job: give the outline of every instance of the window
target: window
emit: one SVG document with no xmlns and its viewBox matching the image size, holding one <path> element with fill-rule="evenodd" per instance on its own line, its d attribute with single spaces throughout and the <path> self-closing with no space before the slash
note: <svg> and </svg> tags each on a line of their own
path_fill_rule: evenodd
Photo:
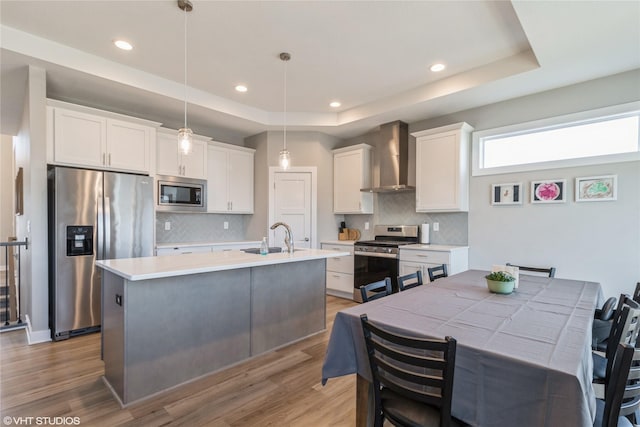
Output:
<svg viewBox="0 0 640 427">
<path fill-rule="evenodd" d="M 634 160 L 640 159 L 640 111 L 629 111 L 622 113 L 604 115 L 620 108 L 608 109 L 545 120 L 474 133 L 474 153 L 473 174 L 480 175 L 542 169 Z"/>
</svg>

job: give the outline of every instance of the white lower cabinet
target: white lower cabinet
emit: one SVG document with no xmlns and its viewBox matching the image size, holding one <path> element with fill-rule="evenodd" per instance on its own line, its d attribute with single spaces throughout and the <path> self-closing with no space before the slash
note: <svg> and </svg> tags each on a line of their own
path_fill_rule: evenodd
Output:
<svg viewBox="0 0 640 427">
<path fill-rule="evenodd" d="M 438 266 L 443 264 L 447 264 L 448 275 L 452 275 L 458 273 L 468 270 L 468 247 L 464 246 L 428 245 L 428 246 L 418 245 L 414 248 L 410 247 L 400 247 L 400 257 L 399 274 L 402 275 L 410 274 L 418 271 L 422 272 L 424 282 L 429 282 L 429 278 L 427 269 Z M 429 249 L 424 248 L 429 247 Z"/>
<path fill-rule="evenodd" d="M 350 299 L 353 299 L 354 279 L 354 248 L 352 244 L 321 243 L 321 249 L 326 250 L 331 250 L 341 252 L 350 252 L 350 256 L 331 258 L 327 258 L 326 269 L 326 290 L 327 294 Z"/>
<path fill-rule="evenodd" d="M 170 247 L 157 247 L 156 252 L 157 256 L 170 255 L 191 254 L 189 253 L 216 252 L 238 250 L 250 248 L 256 248 L 260 246 L 261 241 L 239 241 L 237 242 L 224 242 L 195 244 L 180 244 Z"/>
<path fill-rule="evenodd" d="M 228 242 L 212 244 L 210 249 L 214 252 L 225 251 L 239 250 L 253 248 L 259 248 L 262 241 L 245 241 L 243 242 Z"/>
<path fill-rule="evenodd" d="M 212 250 L 211 245 L 205 245 L 201 246 L 180 246 L 172 247 L 156 248 L 156 256 L 172 255 L 176 255 L 196 253 L 211 252 Z"/>
</svg>

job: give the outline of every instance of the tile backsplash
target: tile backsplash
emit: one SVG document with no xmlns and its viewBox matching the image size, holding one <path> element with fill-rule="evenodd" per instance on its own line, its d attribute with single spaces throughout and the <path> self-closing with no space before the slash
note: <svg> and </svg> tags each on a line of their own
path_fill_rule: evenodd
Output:
<svg viewBox="0 0 640 427">
<path fill-rule="evenodd" d="M 205 242 L 241 241 L 245 239 L 245 231 L 244 219 L 245 215 L 229 215 L 197 213 L 162 213 L 158 212 L 156 215 L 156 243 L 190 242 L 194 243 Z M 165 222 L 170 222 L 171 230 L 165 230 Z M 228 222 L 229 228 L 224 230 L 224 222 Z"/>
<path fill-rule="evenodd" d="M 359 229 L 362 233 L 362 239 L 370 239 L 374 238 L 373 226 L 377 224 L 390 225 L 418 225 L 424 223 L 432 224 L 435 222 L 439 223 L 439 231 L 435 232 L 431 227 L 430 234 L 430 244 L 468 245 L 468 213 L 464 212 L 456 213 L 416 213 L 415 192 L 403 192 L 399 193 L 379 193 L 374 195 L 374 215 L 345 215 L 346 227 Z M 369 222 L 370 230 L 365 230 L 365 222 Z"/>
</svg>

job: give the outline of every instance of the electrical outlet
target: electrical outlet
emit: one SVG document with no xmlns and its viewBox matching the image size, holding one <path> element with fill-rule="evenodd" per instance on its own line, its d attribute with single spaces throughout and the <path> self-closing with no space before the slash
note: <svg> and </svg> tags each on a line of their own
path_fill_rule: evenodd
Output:
<svg viewBox="0 0 640 427">
<path fill-rule="evenodd" d="M 365 222 L 364 226 L 365 230 L 369 230 L 369 222 Z"/>
<path fill-rule="evenodd" d="M 164 224 L 164 230 L 166 231 L 170 231 L 171 229 L 171 223 L 168 221 L 167 220 Z"/>
<path fill-rule="evenodd" d="M 434 222 L 433 225 L 433 231 L 439 231 L 439 224 L 438 222 Z"/>
<path fill-rule="evenodd" d="M 226 220 L 224 223 L 223 221 L 223 228 L 226 230 L 230 229 L 229 228 L 229 224 Z"/>
</svg>

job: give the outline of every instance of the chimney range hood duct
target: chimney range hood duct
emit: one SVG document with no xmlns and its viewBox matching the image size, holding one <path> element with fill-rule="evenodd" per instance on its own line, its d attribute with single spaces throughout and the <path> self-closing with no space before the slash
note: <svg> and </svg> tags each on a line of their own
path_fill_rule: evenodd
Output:
<svg viewBox="0 0 640 427">
<path fill-rule="evenodd" d="M 374 186 L 371 188 L 364 188 L 360 190 L 363 192 L 389 193 L 393 192 L 414 191 L 416 188 L 408 185 L 408 166 L 409 162 L 408 157 L 408 124 L 400 121 L 393 122 L 381 125 L 375 136 L 373 143 L 375 150 L 373 169 L 372 174 Z"/>
</svg>

